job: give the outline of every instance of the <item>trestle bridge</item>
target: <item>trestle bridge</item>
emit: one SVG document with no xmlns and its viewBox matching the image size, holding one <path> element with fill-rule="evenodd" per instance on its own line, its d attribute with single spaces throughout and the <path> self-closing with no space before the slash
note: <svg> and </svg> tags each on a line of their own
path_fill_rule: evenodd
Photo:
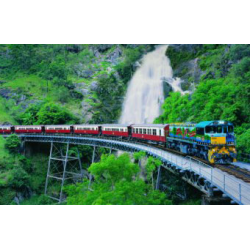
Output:
<svg viewBox="0 0 250 250">
<path fill-rule="evenodd" d="M 111 150 L 118 150 L 130 152 L 143 151 L 148 155 L 158 158 L 162 161 L 162 166 L 158 168 L 158 172 L 156 184 L 156 188 L 159 188 L 162 168 L 179 175 L 182 179 L 202 192 L 208 197 L 214 197 L 219 195 L 222 198 L 230 200 L 230 204 L 250 204 L 250 184 L 225 172 L 190 157 L 181 156 L 159 148 L 155 146 L 131 141 L 120 140 L 112 138 L 93 137 L 89 136 L 57 135 L 46 135 L 20 134 L 19 136 L 22 140 L 23 145 L 27 142 L 51 143 L 51 145 L 45 189 L 45 194 L 47 194 L 48 183 L 51 178 L 56 179 L 61 181 L 61 188 L 59 198 L 52 197 L 60 202 L 64 199 L 62 189 L 63 191 L 63 185 L 69 174 L 74 174 L 69 171 L 68 168 L 70 162 L 74 162 L 79 168 L 78 176 L 82 179 L 83 175 L 79 153 L 77 157 L 72 157 L 68 155 L 69 145 L 87 145 L 93 147 L 93 153 L 92 162 L 94 161 L 96 148 L 101 147 L 107 148 Z M 62 161 L 63 170 L 60 176 L 54 175 L 51 174 L 52 161 Z M 66 149 L 65 153 L 62 153 L 61 149 L 56 148 L 54 144 L 66 144 Z M 57 156 L 54 155 L 54 151 L 58 152 Z"/>
</svg>

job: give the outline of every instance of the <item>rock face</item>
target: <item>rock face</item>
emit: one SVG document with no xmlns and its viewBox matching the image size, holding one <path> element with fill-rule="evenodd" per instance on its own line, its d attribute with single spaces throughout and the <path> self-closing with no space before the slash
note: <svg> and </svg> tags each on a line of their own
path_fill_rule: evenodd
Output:
<svg viewBox="0 0 250 250">
<path fill-rule="evenodd" d="M 176 49 L 178 51 L 183 52 L 183 51 L 191 53 L 195 53 L 202 48 L 203 45 L 201 44 L 171 44 L 170 47 L 172 47 Z"/>
<path fill-rule="evenodd" d="M 183 80 L 182 81 L 181 86 L 184 91 L 187 90 L 191 90 L 189 91 L 193 92 L 196 84 L 200 82 L 201 77 L 205 74 L 200 68 L 198 62 L 199 62 L 199 58 L 195 58 L 195 59 L 185 62 L 179 65 L 174 71 L 174 76 L 179 77 Z"/>
<path fill-rule="evenodd" d="M 165 80 L 164 79 L 163 84 L 164 98 L 166 98 L 170 95 L 168 94 L 173 91 L 173 90 L 169 83 Z"/>
<path fill-rule="evenodd" d="M 181 81 L 181 86 L 184 91 L 190 91 L 191 94 L 194 91 L 196 84 L 200 82 L 201 78 L 206 72 L 202 71 L 199 66 L 199 57 L 183 62 L 176 66 L 173 70 L 174 77 L 178 77 L 181 78 L 182 82 Z M 190 53 L 195 55 L 202 47 L 204 45 L 188 44 L 174 44 L 176 45 L 171 45 L 169 46 L 175 48 L 176 51 L 180 53 Z"/>
<path fill-rule="evenodd" d="M 108 53 L 107 60 L 109 61 L 113 64 L 117 64 L 119 60 L 122 55 L 122 51 L 120 47 L 116 47 L 114 51 L 109 54 Z"/>
</svg>

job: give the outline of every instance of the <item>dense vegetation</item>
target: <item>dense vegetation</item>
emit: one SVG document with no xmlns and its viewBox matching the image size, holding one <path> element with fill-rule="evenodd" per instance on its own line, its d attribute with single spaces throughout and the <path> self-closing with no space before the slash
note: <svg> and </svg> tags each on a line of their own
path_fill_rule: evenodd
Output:
<svg viewBox="0 0 250 250">
<path fill-rule="evenodd" d="M 135 69 L 134 64 L 145 53 L 151 50 L 153 46 L 143 45 L 0 45 L 0 124 L 49 124 L 92 123 L 111 123 L 116 122 L 119 116 L 127 84 Z M 250 153 L 250 45 L 183 45 L 169 47 L 166 53 L 170 58 L 176 76 L 188 75 L 187 80 L 190 84 L 194 84 L 194 91 L 190 94 L 171 93 L 163 105 L 163 113 L 155 122 L 175 122 L 223 119 L 231 121 L 236 125 L 237 143 L 238 152 Z M 68 195 L 67 204 L 185 204 L 198 204 L 200 195 L 169 174 L 165 180 L 164 193 L 154 189 L 157 170 L 161 162 L 150 157 L 146 161 L 144 153 L 138 153 L 133 156 L 133 160 L 126 154 L 116 157 L 112 155 L 106 155 L 103 149 L 101 161 L 93 164 L 88 170 L 95 177 L 91 184 L 87 179 L 77 185 L 70 185 L 65 190 Z M 20 151 L 20 140 L 14 135 L 5 140 L 0 136 L 0 204 L 51 204 L 51 200 L 43 195 L 46 174 L 47 156 L 47 149 L 38 150 L 27 157 L 23 156 Z M 85 170 L 89 167 L 91 160 L 91 148 L 85 147 L 79 147 Z M 190 73 L 190 62 L 196 60 L 201 74 L 196 80 Z"/>
<path fill-rule="evenodd" d="M 100 162 L 94 163 L 90 166 L 89 171 L 94 177 L 94 182 L 91 183 L 87 180 L 80 184 L 68 186 L 66 189 L 68 195 L 67 200 L 67 204 L 72 205 L 76 204 L 85 205 L 94 205 L 92 204 L 105 205 L 107 204 L 112 205 L 141 205 L 146 204 L 150 205 L 163 204 L 171 205 L 171 201 L 167 199 L 166 194 L 157 190 L 154 190 L 154 186 L 151 185 L 151 178 L 153 170 L 160 164 L 150 157 L 147 164 L 147 176 L 151 177 L 146 183 L 140 176 L 140 172 L 141 170 L 138 164 L 131 162 L 128 154 L 124 154 L 116 158 L 114 155 L 102 155 Z"/>
<path fill-rule="evenodd" d="M 204 45 L 202 46 L 194 46 L 193 50 L 188 47 L 178 48 L 172 47 L 166 52 L 170 57 L 174 70 L 184 63 L 195 58 L 199 59 L 198 63 L 203 73 L 200 82 L 196 84 L 196 89 L 192 95 L 187 94 L 182 96 L 180 93 L 172 93 L 165 101 L 163 105 L 163 114 L 155 122 L 181 122 L 188 121 L 197 122 L 207 120 L 227 120 L 233 122 L 236 126 L 235 130 L 237 135 L 237 148 L 239 153 L 245 152 L 250 153 L 250 63 L 250 45 Z"/>
<path fill-rule="evenodd" d="M 120 114 L 123 99 L 127 84 L 135 69 L 134 64 L 146 52 L 151 50 L 154 46 L 142 45 L 0 45 L 0 124 L 68 124 L 86 122 L 93 123 L 116 122 Z M 20 140 L 14 135 L 5 140 L 0 137 L 0 204 L 51 204 L 50 200 L 43 196 L 47 161 L 47 150 L 40 149 L 24 158 L 20 151 Z M 144 200 L 145 192 L 152 196 L 156 193 L 150 189 L 153 184 L 148 185 L 137 177 L 137 181 L 122 183 L 124 184 L 137 186 L 141 191 L 140 201 L 132 202 L 145 204 L 154 202 L 149 198 Z M 84 160 L 83 165 L 85 169 L 90 165 L 92 151 L 87 147 L 80 147 L 81 156 Z M 92 186 L 98 188 L 97 177 Z M 159 204 L 164 202 L 161 194 Z M 124 200 L 120 203 L 130 203 Z"/>
<path fill-rule="evenodd" d="M 28 118 L 38 109 L 37 117 L 31 121 L 35 123 L 45 120 L 47 122 L 51 118 L 41 118 L 43 110 L 47 110 L 49 106 L 53 106 L 58 111 L 52 111 L 58 113 L 64 112 L 66 116 L 61 119 L 52 120 L 55 124 L 73 121 L 78 122 L 110 122 L 118 119 L 126 86 L 134 70 L 133 64 L 141 57 L 144 52 L 152 49 L 152 46 L 142 45 L 35 45 L 0 45 L 0 123 L 21 123 L 25 124 Z"/>
</svg>

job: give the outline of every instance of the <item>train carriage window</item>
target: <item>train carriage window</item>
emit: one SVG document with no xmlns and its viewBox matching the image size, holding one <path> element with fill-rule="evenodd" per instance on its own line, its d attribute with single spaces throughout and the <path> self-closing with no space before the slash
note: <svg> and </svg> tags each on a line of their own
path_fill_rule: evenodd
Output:
<svg viewBox="0 0 250 250">
<path fill-rule="evenodd" d="M 150 129 L 147 129 L 147 134 L 150 135 Z"/>
<path fill-rule="evenodd" d="M 156 129 L 153 129 L 153 135 L 156 135 Z"/>
<path fill-rule="evenodd" d="M 159 131 L 159 135 L 161 136 L 161 128 Z"/>
<path fill-rule="evenodd" d="M 140 128 L 139 130 L 139 134 L 142 134 L 142 129 Z"/>
<path fill-rule="evenodd" d="M 143 134 L 147 134 L 146 131 L 146 129 L 143 129 Z"/>
<path fill-rule="evenodd" d="M 223 132 L 226 133 L 228 132 L 228 128 L 227 127 L 223 127 Z"/>
</svg>

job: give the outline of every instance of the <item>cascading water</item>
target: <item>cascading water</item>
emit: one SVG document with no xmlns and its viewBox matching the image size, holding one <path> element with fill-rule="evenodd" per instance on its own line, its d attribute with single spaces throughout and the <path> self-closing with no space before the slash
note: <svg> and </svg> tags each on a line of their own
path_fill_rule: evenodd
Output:
<svg viewBox="0 0 250 250">
<path fill-rule="evenodd" d="M 123 106 L 122 114 L 119 120 L 119 123 L 137 124 L 144 123 L 153 123 L 154 119 L 160 115 L 161 110 L 161 106 L 164 100 L 163 85 L 163 80 L 167 81 L 174 91 L 178 91 L 184 94 L 180 86 L 181 82 L 181 78 L 173 78 L 173 73 L 169 58 L 165 55 L 168 45 L 157 46 L 154 51 L 147 54 L 143 57 L 141 66 L 137 69 L 130 82 L 128 88 Z"/>
</svg>

